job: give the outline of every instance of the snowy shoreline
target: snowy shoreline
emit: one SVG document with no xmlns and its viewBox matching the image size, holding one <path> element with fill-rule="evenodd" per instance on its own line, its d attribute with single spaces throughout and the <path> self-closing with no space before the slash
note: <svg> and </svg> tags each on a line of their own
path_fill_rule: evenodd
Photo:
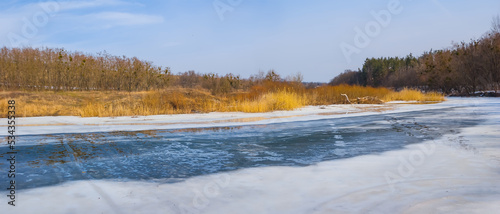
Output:
<svg viewBox="0 0 500 214">
<path fill-rule="evenodd" d="M 198 128 L 228 126 L 249 125 L 260 125 L 273 123 L 305 121 L 336 118 L 373 115 L 383 113 L 392 113 L 427 110 L 445 108 L 463 103 L 468 98 L 453 98 L 445 102 L 434 104 L 408 104 L 408 102 L 391 102 L 384 104 L 366 104 L 344 105 L 310 106 L 290 111 L 280 111 L 261 113 L 221 112 L 217 112 L 197 114 L 185 114 L 138 116 L 106 117 L 51 116 L 43 117 L 37 117 L 17 118 L 16 124 L 17 128 L 17 135 L 63 134 L 70 133 L 108 132 L 117 131 L 136 131 L 170 129 Z M 7 118 L 0 118 L 0 124 L 6 124 Z M 6 127 L 6 125 L 0 125 L 0 127 Z M 0 136 L 4 136 L 4 133 L 0 133 Z"/>
<path fill-rule="evenodd" d="M 445 108 L 474 103 L 487 114 L 477 116 L 485 119 L 479 125 L 462 129 L 458 132 L 446 134 L 441 138 L 407 146 L 403 149 L 376 154 L 323 162 L 305 167 L 290 167 L 278 166 L 250 168 L 224 173 L 193 177 L 178 183 L 159 183 L 147 181 L 136 181 L 92 180 L 69 182 L 59 185 L 19 191 L 19 200 L 16 208 L 8 207 L 6 203 L 0 203 L 0 209 L 12 213 L 101 213 L 308 213 L 494 213 L 500 209 L 500 119 L 498 100 L 471 99 L 451 99 L 440 104 L 424 105 L 399 105 L 382 113 L 390 113 Z M 201 115 L 175 115 L 169 122 L 177 123 L 184 119 L 190 123 L 153 126 L 142 123 L 161 123 L 163 119 L 143 118 L 57 118 L 43 124 L 57 124 L 66 119 L 74 125 L 59 126 L 70 132 L 74 132 L 85 123 L 101 123 L 105 127 L 113 127 L 112 123 L 136 122 L 141 124 L 135 125 L 118 125 L 122 131 L 153 127 L 162 128 L 204 127 L 213 125 L 209 121 L 217 120 L 238 119 L 255 116 L 242 113 L 213 113 Z M 268 123 L 369 115 L 381 113 L 376 111 L 365 111 L 345 114 L 346 109 L 341 106 L 329 106 L 325 109 L 309 107 L 292 112 L 259 113 L 260 121 L 225 122 L 214 125 L 249 125 L 259 123 Z M 39 126 L 26 126 L 25 133 L 34 134 Z M 36 118 L 25 118 L 33 124 L 44 122 Z M 264 119 L 277 114 L 285 118 Z M 51 133 L 51 129 L 43 129 L 37 133 Z M 288 117 L 301 112 L 302 116 Z M 196 119 L 205 122 L 196 124 Z"/>
</svg>

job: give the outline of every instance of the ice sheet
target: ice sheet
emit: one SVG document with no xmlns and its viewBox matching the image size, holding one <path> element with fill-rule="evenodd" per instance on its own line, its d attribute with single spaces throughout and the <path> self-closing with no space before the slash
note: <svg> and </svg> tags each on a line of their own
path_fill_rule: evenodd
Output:
<svg viewBox="0 0 500 214">
<path fill-rule="evenodd" d="M 137 181 L 123 182 L 111 180 L 92 180 L 69 182 L 59 185 L 19 191 L 18 205 L 14 208 L 0 202 L 0 210 L 10 213 L 496 213 L 500 207 L 500 101 L 496 99 L 455 99 L 441 104 L 404 106 L 395 111 L 415 111 L 425 108 L 439 108 L 473 104 L 477 106 L 478 116 L 485 119 L 481 124 L 452 133 L 447 133 L 441 138 L 407 146 L 401 150 L 385 152 L 377 155 L 365 155 L 352 158 L 322 162 L 304 167 L 268 167 L 250 168 L 224 173 L 193 177 L 181 182 L 173 183 L 165 183 L 150 181 Z"/>
</svg>

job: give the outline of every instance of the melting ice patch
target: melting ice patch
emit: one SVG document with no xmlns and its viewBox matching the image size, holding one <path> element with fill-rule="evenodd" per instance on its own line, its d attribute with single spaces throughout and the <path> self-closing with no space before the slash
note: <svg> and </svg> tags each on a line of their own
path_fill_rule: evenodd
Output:
<svg viewBox="0 0 500 214">
<path fill-rule="evenodd" d="M 0 204 L 0 209 L 15 213 L 49 212 L 58 213 L 253 213 L 362 213 L 370 212 L 409 213 L 445 213 L 462 211 L 469 213 L 492 213 L 500 208 L 499 165 L 500 102 L 494 99 L 480 100 L 471 106 L 469 100 L 456 99 L 450 108 L 335 119 L 336 130 L 331 128 L 332 119 L 276 124 L 269 124 L 265 127 L 246 126 L 229 130 L 190 132 L 159 131 L 155 133 L 130 132 L 117 134 L 104 133 L 94 136 L 54 136 L 63 142 L 54 141 L 26 146 L 26 164 L 20 166 L 28 179 L 22 181 L 26 187 L 18 193 L 23 196 L 15 210 Z M 424 142 L 436 145 L 432 153 L 424 153 L 422 160 L 416 159 Z M 288 135 L 274 135 L 281 130 L 287 130 Z M 29 136 L 35 141 L 48 136 Z M 86 171 L 87 176 L 82 176 L 82 168 Z M 47 203 L 39 204 L 40 197 Z M 67 153 L 69 145 L 73 153 Z"/>
</svg>

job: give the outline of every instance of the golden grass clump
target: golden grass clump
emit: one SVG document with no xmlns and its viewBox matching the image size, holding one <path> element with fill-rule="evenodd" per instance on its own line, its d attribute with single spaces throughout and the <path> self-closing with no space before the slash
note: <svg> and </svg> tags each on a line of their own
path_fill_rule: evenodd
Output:
<svg viewBox="0 0 500 214">
<path fill-rule="evenodd" d="M 15 108 L 16 116 L 19 117 L 50 116 L 71 115 L 72 111 L 72 107 L 75 103 L 74 101 L 65 99 L 65 96 L 60 96 L 51 92 L 47 92 L 43 95 L 30 93 L 31 92 L 0 92 L 0 117 L 4 118 L 7 117 L 7 104 L 8 100 L 16 100 Z"/>
<path fill-rule="evenodd" d="M 379 99 L 392 91 L 385 88 L 378 88 L 358 86 L 342 85 L 336 86 L 324 86 L 313 89 L 308 92 L 308 105 L 318 105 L 341 104 L 347 104 L 349 103 L 345 97 L 340 94 L 346 94 L 353 103 L 357 98 L 368 97 Z"/>
<path fill-rule="evenodd" d="M 392 92 L 388 94 L 383 97 L 383 100 L 387 102 L 390 101 L 412 101 L 429 102 L 445 101 L 444 95 L 441 94 L 436 92 L 423 93 L 417 90 L 406 88 L 398 92 Z"/>
<path fill-rule="evenodd" d="M 7 117 L 8 105 L 8 99 L 4 98 L 1 98 L 0 101 L 0 118 L 4 118 Z"/>
<path fill-rule="evenodd" d="M 81 107 L 76 109 L 79 116 L 86 117 L 122 116 L 147 115 L 174 114 L 200 112 L 206 112 L 213 111 L 217 109 L 209 94 L 198 91 L 190 90 L 171 90 L 167 91 L 158 91 L 138 92 L 124 93 L 113 99 L 107 99 L 93 100 L 88 102 Z"/>
<path fill-rule="evenodd" d="M 306 101 L 305 97 L 297 94 L 297 93 L 284 90 L 280 90 L 276 92 L 269 92 L 254 100 L 247 100 L 240 102 L 234 102 L 232 106 L 231 105 L 231 110 L 253 113 L 260 112 L 265 112 L 281 110 L 293 110 L 302 107 L 306 105 Z"/>
</svg>

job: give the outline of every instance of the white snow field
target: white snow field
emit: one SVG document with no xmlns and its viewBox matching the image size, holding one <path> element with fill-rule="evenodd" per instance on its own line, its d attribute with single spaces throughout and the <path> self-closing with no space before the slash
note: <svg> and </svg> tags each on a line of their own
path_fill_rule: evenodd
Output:
<svg viewBox="0 0 500 214">
<path fill-rule="evenodd" d="M 78 133 L 111 131 L 163 129 L 274 123 L 288 121 L 303 121 L 330 118 L 341 118 L 363 115 L 431 110 L 455 106 L 474 105 L 472 109 L 482 121 L 478 125 L 447 133 L 433 140 L 407 146 L 403 149 L 324 162 L 302 167 L 274 166 L 250 168 L 189 178 L 180 182 L 171 183 L 148 181 L 89 180 L 68 182 L 58 185 L 19 190 L 15 207 L 9 206 L 4 195 L 0 201 L 0 213 L 175 213 L 360 213 L 500 213 L 500 99 L 488 98 L 450 98 L 443 103 L 422 105 L 393 104 L 377 105 L 335 105 L 323 107 L 308 107 L 294 111 L 255 114 L 237 113 L 215 113 L 205 114 L 107 118 L 51 117 L 21 118 L 18 123 L 31 126 L 19 126 L 19 134 L 30 135 L 56 133 Z M 5 124 L 5 119 L 1 119 L 0 124 Z"/>
</svg>

